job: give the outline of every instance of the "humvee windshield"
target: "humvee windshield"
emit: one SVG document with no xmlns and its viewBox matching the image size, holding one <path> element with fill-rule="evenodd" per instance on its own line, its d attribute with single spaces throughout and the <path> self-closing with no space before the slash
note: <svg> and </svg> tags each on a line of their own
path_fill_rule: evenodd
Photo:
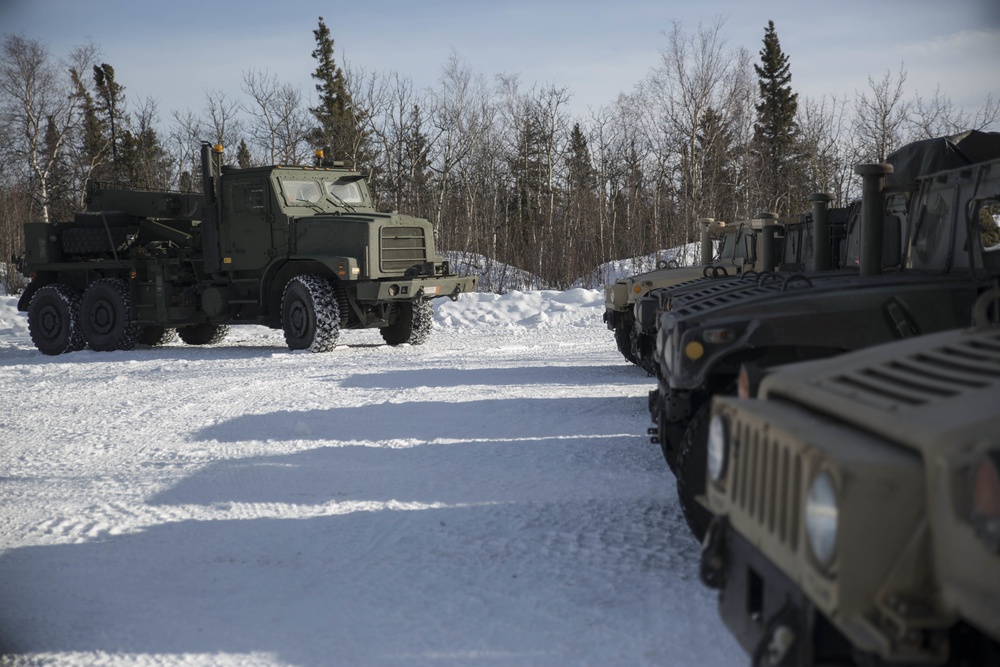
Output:
<svg viewBox="0 0 1000 667">
<path fill-rule="evenodd" d="M 742 227 L 731 234 L 728 233 L 724 235 L 719 258 L 722 261 L 729 261 L 735 264 L 741 264 L 748 256 L 746 245 L 747 236 Z"/>
</svg>

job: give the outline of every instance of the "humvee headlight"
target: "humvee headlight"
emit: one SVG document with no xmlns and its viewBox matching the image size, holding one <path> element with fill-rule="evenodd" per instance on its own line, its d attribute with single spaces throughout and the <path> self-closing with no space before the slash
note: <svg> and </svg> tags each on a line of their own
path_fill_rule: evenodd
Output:
<svg viewBox="0 0 1000 667">
<path fill-rule="evenodd" d="M 729 426 L 727 419 L 721 414 L 712 415 L 709 425 L 707 449 L 707 466 L 710 479 L 717 482 L 725 475 L 728 452 Z"/>
<path fill-rule="evenodd" d="M 836 489 L 833 479 L 828 471 L 824 470 L 815 476 L 809 488 L 805 508 L 805 525 L 806 533 L 811 550 L 817 561 L 824 569 L 828 569 L 833 563 L 836 552 L 839 514 Z"/>
<path fill-rule="evenodd" d="M 711 344 L 719 344 L 731 341 L 735 338 L 735 332 L 733 329 L 723 328 L 715 328 L 711 329 L 707 329 L 702 332 L 702 337 L 705 342 Z"/>
<path fill-rule="evenodd" d="M 1000 552 L 1000 451 L 990 451 L 972 469 L 970 482 L 972 518 L 977 534 L 991 550 Z"/>
</svg>

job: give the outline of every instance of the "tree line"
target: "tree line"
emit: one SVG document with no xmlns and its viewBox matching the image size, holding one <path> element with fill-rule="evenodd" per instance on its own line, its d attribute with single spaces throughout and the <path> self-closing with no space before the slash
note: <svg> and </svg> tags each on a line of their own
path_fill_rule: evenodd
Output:
<svg viewBox="0 0 1000 667">
<path fill-rule="evenodd" d="M 975 113 L 957 108 L 939 88 L 930 98 L 907 94 L 905 67 L 872 78 L 854 95 L 801 98 L 792 88 L 790 57 L 782 51 L 773 21 L 766 25 L 758 58 L 725 42 L 721 18 L 692 32 L 674 22 L 657 59 L 633 89 L 583 117 L 570 112 L 571 90 L 555 84 L 527 84 L 511 73 L 488 77 L 469 68 L 454 52 L 443 65 L 435 85 L 419 91 L 407 76 L 336 64 L 332 33 L 321 16 L 313 33 L 315 95 L 312 107 L 300 89 L 259 68 L 243 71 L 240 99 L 207 90 L 202 110 L 175 110 L 162 119 L 156 99 L 129 100 L 125 81 L 111 64 L 101 62 L 98 45 L 79 46 L 57 59 L 39 41 L 22 35 L 5 35 L 0 46 L 0 273 L 9 292 L 18 290 L 19 280 L 6 261 L 23 250 L 22 222 L 68 220 L 80 208 L 87 179 L 133 183 L 140 187 L 192 191 L 200 184 L 198 152 L 202 140 L 225 145 L 230 162 L 242 166 L 308 163 L 319 146 L 366 175 L 378 207 L 425 217 L 434 223 L 438 245 L 460 263 L 517 267 L 523 271 L 497 275 L 486 289 L 596 287 L 604 281 L 596 268 L 612 260 L 642 256 L 697 239 L 696 218 L 747 219 L 767 210 L 784 216 L 805 210 L 808 193 L 827 192 L 842 206 L 857 190 L 853 165 L 879 161 L 907 141 L 993 126 L 1000 117 L 1000 102 L 989 94 Z"/>
</svg>

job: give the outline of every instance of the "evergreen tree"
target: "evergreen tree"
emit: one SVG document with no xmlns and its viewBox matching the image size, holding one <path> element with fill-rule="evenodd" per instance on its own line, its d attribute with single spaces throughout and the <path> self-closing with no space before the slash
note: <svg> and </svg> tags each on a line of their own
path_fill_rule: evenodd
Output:
<svg viewBox="0 0 1000 667">
<path fill-rule="evenodd" d="M 125 102 L 124 87 L 118 84 L 115 79 L 115 69 L 110 65 L 106 63 L 93 67 L 93 76 L 97 94 L 96 109 L 102 116 L 100 120 L 107 133 L 108 142 L 110 147 L 111 163 L 111 178 L 122 178 L 122 174 L 119 168 L 118 157 L 121 135 L 125 120 L 124 113 Z"/>
<path fill-rule="evenodd" d="M 236 156 L 237 165 L 241 168 L 250 168 L 252 165 L 252 157 L 248 146 L 245 139 L 241 139 L 238 148 Z"/>
<path fill-rule="evenodd" d="M 75 95 L 79 98 L 82 118 L 80 132 L 81 165 L 85 171 L 84 180 L 90 178 L 101 165 L 106 161 L 109 148 L 109 140 L 104 121 L 99 117 L 95 101 L 83 80 L 81 73 L 72 68 L 71 75 Z"/>
<path fill-rule="evenodd" d="M 791 76 L 788 57 L 782 52 L 773 21 L 769 21 L 763 41 L 763 47 L 760 52 L 761 64 L 753 66 L 759 79 L 760 102 L 756 105 L 757 120 L 754 126 L 754 143 L 761 179 L 762 206 L 769 209 L 788 209 L 789 201 L 782 201 L 782 194 L 789 191 L 789 163 L 794 157 L 797 134 L 795 119 L 797 108 L 797 95 L 790 86 Z"/>
<path fill-rule="evenodd" d="M 571 132 L 569 142 L 567 162 L 570 193 L 577 193 L 589 191 L 593 188 L 594 171 L 586 138 L 578 122 L 575 122 Z"/>
<path fill-rule="evenodd" d="M 317 62 L 317 67 L 311 76 L 318 81 L 315 87 L 319 95 L 318 105 L 309 109 L 319 124 L 312 132 L 312 140 L 328 151 L 327 157 L 352 163 L 357 170 L 366 166 L 370 169 L 368 154 L 368 138 L 362 129 L 363 111 L 357 108 L 346 88 L 344 74 L 334 61 L 334 41 L 323 17 L 319 17 L 318 27 L 313 33 L 317 44 L 311 55 Z"/>
</svg>

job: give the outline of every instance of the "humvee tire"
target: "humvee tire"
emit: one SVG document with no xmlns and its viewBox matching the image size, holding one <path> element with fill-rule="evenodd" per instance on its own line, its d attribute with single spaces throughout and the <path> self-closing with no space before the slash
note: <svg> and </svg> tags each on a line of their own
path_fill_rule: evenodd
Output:
<svg viewBox="0 0 1000 667">
<path fill-rule="evenodd" d="M 433 308 L 428 301 L 419 300 L 415 304 L 411 302 L 405 302 L 397 304 L 397 313 L 393 323 L 380 329 L 380 333 L 387 344 L 394 346 L 406 343 L 413 345 L 420 345 L 426 342 L 429 337 L 433 323 Z"/>
</svg>

